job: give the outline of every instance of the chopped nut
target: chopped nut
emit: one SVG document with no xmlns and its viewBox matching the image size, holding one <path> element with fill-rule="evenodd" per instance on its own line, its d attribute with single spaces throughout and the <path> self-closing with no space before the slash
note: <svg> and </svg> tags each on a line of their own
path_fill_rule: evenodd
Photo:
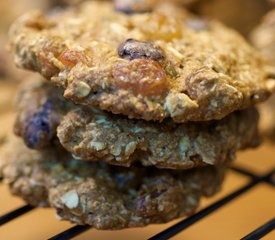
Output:
<svg viewBox="0 0 275 240">
<path fill-rule="evenodd" d="M 125 153 L 128 157 L 129 156 L 135 151 L 137 144 L 136 142 L 131 142 L 127 144 L 125 149 Z"/>
<path fill-rule="evenodd" d="M 80 81 L 76 83 L 76 90 L 75 90 L 76 92 L 75 93 L 77 97 L 82 98 L 87 97 L 91 91 L 91 88 L 86 82 Z"/>
<path fill-rule="evenodd" d="M 70 191 L 63 195 L 61 198 L 62 203 L 66 205 L 69 209 L 76 208 L 78 206 L 79 202 L 79 198 L 77 193 L 73 190 L 71 191 Z"/>
<path fill-rule="evenodd" d="M 115 147 L 114 151 L 114 155 L 117 156 L 119 156 L 121 152 L 121 148 L 118 146 L 116 147 Z"/>
<path fill-rule="evenodd" d="M 190 148 L 191 147 L 190 144 L 190 140 L 187 136 L 183 136 L 180 140 L 179 147 L 180 147 L 180 151 L 183 152 L 187 151 L 189 147 Z"/>
<path fill-rule="evenodd" d="M 104 143 L 100 142 L 90 142 L 89 145 L 89 147 L 96 149 L 98 151 L 100 151 L 106 148 L 106 145 Z"/>
<path fill-rule="evenodd" d="M 190 98 L 190 97 L 183 93 L 174 94 L 172 93 L 168 95 L 166 99 L 165 107 L 173 118 L 174 117 L 181 115 L 182 115 L 186 112 L 192 110 L 190 109 L 194 109 L 198 108 L 198 106 L 196 102 L 191 99 Z M 179 108 L 179 105 L 183 105 L 183 107 Z"/>
</svg>

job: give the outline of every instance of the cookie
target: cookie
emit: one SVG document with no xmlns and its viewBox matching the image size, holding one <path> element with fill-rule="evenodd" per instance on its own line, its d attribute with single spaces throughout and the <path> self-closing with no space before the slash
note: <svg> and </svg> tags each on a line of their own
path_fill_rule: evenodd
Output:
<svg viewBox="0 0 275 240">
<path fill-rule="evenodd" d="M 194 5 L 192 10 L 197 14 L 208 18 L 212 18 L 217 19 L 221 21 L 228 26 L 234 28 L 246 37 L 248 37 L 253 28 L 257 25 L 262 17 L 271 9 L 272 5 L 268 0 L 215 0 L 200 0 Z"/>
<path fill-rule="evenodd" d="M 84 161 L 77 161 L 64 152 L 54 148 L 43 151 L 36 151 L 25 148 L 21 141 L 16 141 L 6 147 L 5 157 L 0 159 L 0 171 L 4 176 L 5 181 L 9 184 L 12 193 L 21 197 L 27 202 L 35 206 L 50 207 L 56 208 L 59 217 L 81 225 L 88 224 L 98 229 L 116 229 L 145 226 L 151 223 L 163 223 L 182 216 L 189 215 L 195 211 L 202 196 L 211 196 L 219 190 L 223 179 L 225 168 L 206 167 L 188 171 L 162 170 L 137 166 L 130 168 L 113 167 L 102 163 L 92 163 Z"/>
<path fill-rule="evenodd" d="M 15 126 L 16 134 L 22 137 L 29 148 L 39 149 L 50 146 L 57 136 L 59 141 L 64 148 L 73 154 L 75 158 L 94 161 L 101 160 L 111 164 L 123 166 L 129 166 L 140 160 L 143 166 L 153 165 L 160 168 L 188 169 L 209 164 L 222 164 L 234 159 L 236 151 L 240 149 L 257 146 L 259 142 L 257 127 L 258 119 L 258 114 L 254 108 L 232 113 L 224 119 L 205 122 L 195 122 L 176 124 L 170 119 L 157 124 L 140 120 L 129 119 L 121 115 L 114 115 L 92 107 L 74 105 L 63 99 L 61 92 L 49 83 L 44 81 L 34 81 L 26 84 L 17 101 L 19 105 L 17 118 Z"/>
<path fill-rule="evenodd" d="M 126 115 L 130 118 L 161 121 L 170 116 L 175 122 L 198 121 L 220 119 L 236 110 L 245 108 L 266 99 L 275 86 L 274 76 L 266 72 L 266 64 L 256 52 L 235 32 L 214 21 L 208 21 L 191 16 L 182 9 L 168 4 L 156 6 L 152 12 L 127 14 L 115 9 L 111 2 L 101 2 L 91 1 L 70 9 L 46 16 L 38 12 L 33 12 L 25 15 L 15 22 L 10 32 L 11 46 L 15 62 L 19 67 L 36 71 L 40 73 L 54 84 L 63 88 L 65 98 L 70 99 L 78 104 L 95 106 L 113 113 Z"/>
<path fill-rule="evenodd" d="M 255 47 L 256 47 L 260 50 L 262 54 L 272 62 L 273 66 L 272 70 L 275 77 L 275 59 L 274 55 L 275 49 L 275 9 L 266 15 L 263 19 L 261 23 L 254 30 L 251 35 L 251 40 Z M 260 130 L 263 135 L 274 141 L 275 139 L 275 96 L 272 96 L 268 101 L 260 105 L 259 106 L 259 110 L 261 114 L 260 125 Z"/>
<path fill-rule="evenodd" d="M 251 35 L 251 40 L 254 46 L 258 48 L 262 53 L 264 55 L 272 61 L 274 65 L 275 63 L 275 58 L 274 54 L 275 50 L 275 9 L 271 11 L 262 19 L 262 20 L 261 24 L 257 26 L 254 30 Z"/>
<path fill-rule="evenodd" d="M 171 121 L 166 121 L 159 125 L 152 123 L 148 123 L 141 121 L 132 121 L 100 113 L 86 109 L 73 111 L 64 116 L 57 130 L 57 135 L 61 144 L 77 158 L 89 160 L 103 159 L 110 164 L 129 166 L 137 161 L 141 161 L 142 165 L 147 166 L 155 165 L 156 167 L 163 168 L 185 169 L 208 164 L 223 164 L 234 159 L 236 151 L 244 148 L 256 146 L 259 142 L 257 129 L 258 115 L 255 109 L 251 109 L 233 113 L 227 117 L 218 121 L 179 124 L 175 124 Z M 246 123 L 248 118 L 253 119 L 250 124 Z"/>
</svg>

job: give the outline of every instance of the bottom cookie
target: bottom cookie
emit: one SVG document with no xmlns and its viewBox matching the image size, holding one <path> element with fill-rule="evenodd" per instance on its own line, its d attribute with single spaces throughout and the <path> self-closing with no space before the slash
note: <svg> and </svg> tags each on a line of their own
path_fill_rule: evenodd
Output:
<svg viewBox="0 0 275 240">
<path fill-rule="evenodd" d="M 88 224 L 98 229 L 118 229 L 132 227 L 140 227 L 152 223 L 163 223 L 176 218 L 193 213 L 198 206 L 201 196 L 211 196 L 219 190 L 224 177 L 225 167 L 216 167 L 212 166 L 183 171 L 177 170 L 162 170 L 151 167 L 134 166 L 130 168 L 111 166 L 101 162 L 97 163 L 76 160 L 72 158 L 70 154 L 61 149 L 53 148 L 42 151 L 30 150 L 26 148 L 21 140 L 11 139 L 4 147 L 0 160 L 0 173 L 9 185 L 12 193 L 20 196 L 33 206 L 54 207 L 61 218 L 81 225 Z"/>
</svg>

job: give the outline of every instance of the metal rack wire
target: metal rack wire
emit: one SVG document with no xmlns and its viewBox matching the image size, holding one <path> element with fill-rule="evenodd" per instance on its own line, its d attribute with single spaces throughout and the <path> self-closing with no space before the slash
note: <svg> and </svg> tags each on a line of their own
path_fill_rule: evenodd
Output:
<svg viewBox="0 0 275 240">
<path fill-rule="evenodd" d="M 266 174 L 260 176 L 243 168 L 237 167 L 232 167 L 232 170 L 236 172 L 249 178 L 250 180 L 247 184 L 205 208 L 193 215 L 162 231 L 151 237 L 150 240 L 161 240 L 168 239 L 183 231 L 192 225 L 214 212 L 219 210 L 220 208 L 239 197 L 243 195 L 248 191 L 255 187 L 261 183 L 267 183 L 275 189 L 275 183 L 272 177 L 275 173 L 275 169 Z M 242 240 L 250 240 L 259 239 L 263 237 L 275 229 L 275 214 L 274 218 L 260 226 L 256 229 L 242 238 Z M 70 239 L 90 229 L 92 226 L 73 226 L 65 231 L 58 234 L 48 239 L 50 240 L 65 240 Z M 32 211 L 35 208 L 29 205 L 24 206 L 7 213 L 0 217 L 0 226 L 5 224 L 28 212 Z"/>
</svg>

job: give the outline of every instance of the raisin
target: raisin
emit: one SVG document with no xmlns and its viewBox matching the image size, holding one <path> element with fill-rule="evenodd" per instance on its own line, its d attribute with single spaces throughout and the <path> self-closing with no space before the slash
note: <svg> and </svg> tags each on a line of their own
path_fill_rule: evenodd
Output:
<svg viewBox="0 0 275 240">
<path fill-rule="evenodd" d="M 83 62 L 85 61 L 85 57 L 80 53 L 76 51 L 68 49 L 67 49 L 63 51 L 58 58 L 64 65 L 71 68 L 75 66 L 78 62 Z"/>
<path fill-rule="evenodd" d="M 29 148 L 38 149 L 42 148 L 48 145 L 52 137 L 53 131 L 52 127 L 53 128 L 50 115 L 52 110 L 52 102 L 48 100 L 35 112 L 32 115 L 28 120 L 26 124 L 23 137 L 25 141 L 26 144 Z"/>
<path fill-rule="evenodd" d="M 164 54 L 160 47 L 154 45 L 153 43 L 149 42 L 145 42 L 139 41 L 132 39 L 128 39 L 120 45 L 118 49 L 118 53 L 121 58 L 129 59 L 129 60 L 145 58 L 145 59 L 149 59 L 157 61 L 163 60 L 164 58 Z"/>
<path fill-rule="evenodd" d="M 114 83 L 117 88 L 129 90 L 133 92 L 136 95 L 140 94 L 144 96 L 160 95 L 164 94 L 167 90 L 168 85 L 165 73 L 159 63 L 153 60 L 141 59 L 137 59 L 129 62 L 120 62 L 115 65 L 112 72 L 114 79 Z"/>
</svg>

